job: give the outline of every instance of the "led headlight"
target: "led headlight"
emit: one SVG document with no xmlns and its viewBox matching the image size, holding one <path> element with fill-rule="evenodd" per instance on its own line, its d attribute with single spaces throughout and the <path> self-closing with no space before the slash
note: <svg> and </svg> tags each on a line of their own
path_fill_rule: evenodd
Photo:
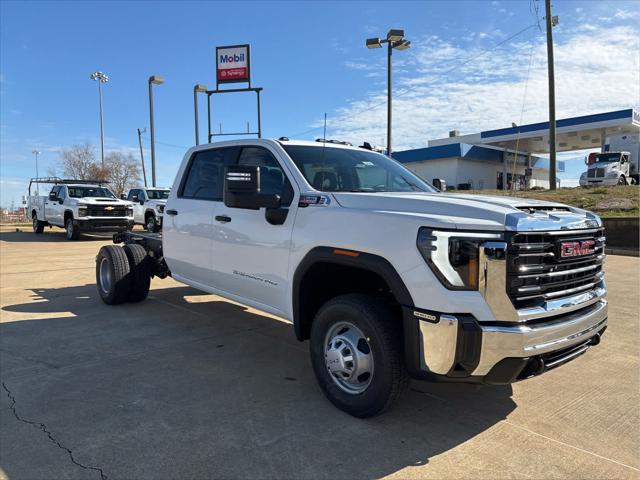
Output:
<svg viewBox="0 0 640 480">
<path fill-rule="evenodd" d="M 477 290 L 479 274 L 479 249 L 481 244 L 488 240 L 503 238 L 500 233 L 469 232 L 463 231 L 440 231 L 423 227 L 418 231 L 417 244 L 418 249 L 429 266 L 446 288 L 454 290 Z"/>
<path fill-rule="evenodd" d="M 87 216 L 87 205 L 79 205 L 78 208 L 78 216 L 81 217 Z"/>
<path fill-rule="evenodd" d="M 132 215 L 133 217 L 133 209 L 132 207 L 128 207 L 126 211 L 127 212 L 127 216 L 131 217 Z"/>
</svg>

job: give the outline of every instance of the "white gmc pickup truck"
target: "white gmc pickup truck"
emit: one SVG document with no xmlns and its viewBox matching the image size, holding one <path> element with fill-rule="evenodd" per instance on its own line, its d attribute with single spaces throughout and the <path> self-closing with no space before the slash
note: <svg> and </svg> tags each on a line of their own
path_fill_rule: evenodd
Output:
<svg viewBox="0 0 640 480">
<path fill-rule="evenodd" d="M 114 245 L 102 247 L 96 258 L 97 291 L 108 305 L 145 299 L 151 276 L 172 277 L 181 282 L 282 317 L 292 323 L 298 340 L 310 340 L 311 361 L 319 384 L 332 404 L 352 415 L 365 418 L 383 412 L 399 396 L 409 377 L 442 381 L 506 384 L 537 375 L 571 360 L 598 343 L 607 325 L 606 287 L 603 276 L 604 234 L 601 219 L 589 212 L 559 204 L 524 199 L 441 193 L 394 160 L 369 150 L 327 141 L 310 142 L 292 141 L 284 137 L 277 140 L 243 140 L 196 146 L 185 154 L 167 203 L 162 234 L 127 232 L 114 235 Z"/>
<path fill-rule="evenodd" d="M 108 188 L 99 183 L 79 180 L 64 180 L 53 177 L 41 179 L 32 179 L 29 186 L 29 196 L 27 202 L 27 211 L 31 218 L 34 233 L 39 234 L 43 233 L 45 226 L 56 226 L 65 228 L 67 240 L 77 240 L 83 232 L 89 233 L 100 232 L 116 232 L 133 228 L 133 207 L 131 203 L 116 198 Z M 54 184 L 47 196 L 31 195 L 31 187 L 33 183 L 40 184 Z"/>
</svg>

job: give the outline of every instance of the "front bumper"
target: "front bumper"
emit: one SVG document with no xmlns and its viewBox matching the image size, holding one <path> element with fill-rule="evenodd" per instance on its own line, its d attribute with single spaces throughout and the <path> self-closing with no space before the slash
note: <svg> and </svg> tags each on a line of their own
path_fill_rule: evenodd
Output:
<svg viewBox="0 0 640 480">
<path fill-rule="evenodd" d="M 74 223 L 80 231 L 87 232 L 115 232 L 132 229 L 134 224 L 133 218 L 127 217 L 111 218 L 95 217 L 93 218 L 90 217 L 75 219 Z"/>
<path fill-rule="evenodd" d="M 607 301 L 602 298 L 582 309 L 527 325 L 510 322 L 480 322 L 467 315 L 451 315 L 405 307 L 404 314 L 405 348 L 407 368 L 414 378 L 449 381 L 501 384 L 506 384 L 538 374 L 569 361 L 599 342 L 601 335 L 607 327 Z"/>
</svg>

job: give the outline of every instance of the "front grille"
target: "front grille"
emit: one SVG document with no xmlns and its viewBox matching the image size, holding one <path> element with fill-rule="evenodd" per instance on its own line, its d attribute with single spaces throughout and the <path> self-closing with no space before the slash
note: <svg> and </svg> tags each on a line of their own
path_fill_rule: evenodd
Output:
<svg viewBox="0 0 640 480">
<path fill-rule="evenodd" d="M 127 206 L 92 205 L 86 207 L 87 212 L 86 216 L 97 217 L 122 217 L 127 216 Z"/>
<path fill-rule="evenodd" d="M 605 169 L 603 168 L 594 168 L 588 170 L 587 175 L 588 178 L 600 178 L 605 176 Z"/>
<path fill-rule="evenodd" d="M 507 255 L 507 292 L 516 309 L 540 306 L 546 301 L 570 296 L 592 289 L 602 280 L 603 274 L 604 247 L 605 243 L 604 228 L 591 230 L 568 232 L 538 232 L 514 233 L 509 240 Z M 562 244 L 565 244 L 565 254 L 578 250 L 578 256 L 562 257 Z M 579 254 L 585 243 L 594 242 L 587 254 Z M 573 245 L 577 246 L 574 250 Z"/>
</svg>

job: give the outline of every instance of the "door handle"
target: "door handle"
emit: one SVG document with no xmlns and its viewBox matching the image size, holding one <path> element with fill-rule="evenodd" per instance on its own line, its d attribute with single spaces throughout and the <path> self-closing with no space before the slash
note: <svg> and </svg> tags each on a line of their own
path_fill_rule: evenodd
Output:
<svg viewBox="0 0 640 480">
<path fill-rule="evenodd" d="M 220 222 L 225 223 L 231 222 L 231 217 L 224 215 L 217 215 L 219 216 L 215 216 L 215 220 Z"/>
<path fill-rule="evenodd" d="M 173 209 L 169 209 L 168 211 L 167 209 L 165 213 L 168 215 L 173 215 L 171 216 L 178 215 L 178 211 Z"/>
</svg>

